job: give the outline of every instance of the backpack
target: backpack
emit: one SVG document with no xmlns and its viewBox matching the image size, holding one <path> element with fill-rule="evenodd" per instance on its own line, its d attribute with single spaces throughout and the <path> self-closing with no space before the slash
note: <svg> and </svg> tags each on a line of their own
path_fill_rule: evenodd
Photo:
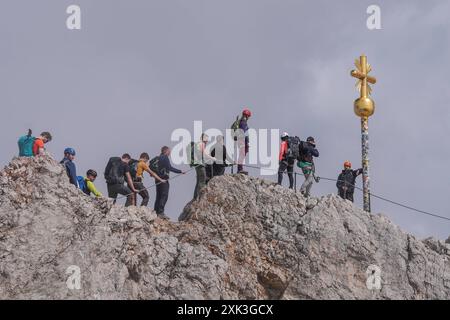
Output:
<svg viewBox="0 0 450 320">
<path fill-rule="evenodd" d="M 304 162 L 306 161 L 307 149 L 306 142 L 302 141 L 300 143 L 300 148 L 299 155 L 297 159 L 299 161 Z"/>
<path fill-rule="evenodd" d="M 18 142 L 19 152 L 19 156 L 22 157 L 30 157 L 34 156 L 33 151 L 33 146 L 36 139 L 36 138 L 31 135 L 33 131 L 29 130 L 28 134 L 19 138 Z"/>
<path fill-rule="evenodd" d="M 129 162 L 130 174 L 133 179 L 135 179 L 137 174 L 137 169 L 139 162 L 138 160 L 132 159 Z"/>
<path fill-rule="evenodd" d="M 149 164 L 149 168 L 159 176 L 163 175 L 162 174 L 161 169 L 159 167 L 159 162 L 160 158 L 161 157 L 157 156 L 150 160 Z"/>
<path fill-rule="evenodd" d="M 109 160 L 107 168 L 109 166 L 111 167 L 107 173 L 106 169 L 104 175 L 107 183 L 112 185 L 115 184 L 123 184 L 124 182 L 124 177 L 123 175 L 119 175 L 119 171 L 121 167 L 122 163 L 122 162 L 121 158 L 117 157 L 113 157 Z"/>
<path fill-rule="evenodd" d="M 232 132 L 231 132 L 235 142 L 238 138 L 238 131 L 240 128 L 240 124 L 241 118 L 240 120 L 239 114 L 236 118 L 236 120 L 232 123 L 231 128 Z"/>
<path fill-rule="evenodd" d="M 77 176 L 78 185 L 81 190 L 82 191 L 86 194 L 89 195 L 89 192 L 87 187 L 87 183 L 84 177 L 80 176 Z"/>
<path fill-rule="evenodd" d="M 313 157 L 311 153 L 311 147 L 308 142 L 302 141 L 301 140 L 300 149 L 300 155 L 299 153 L 298 161 L 306 162 L 310 162 L 313 163 Z M 315 148 L 316 147 L 312 148 L 315 149 Z"/>
<path fill-rule="evenodd" d="M 301 141 L 299 137 L 295 136 L 296 137 L 289 137 L 287 143 L 288 141 L 288 149 L 286 153 L 286 158 L 291 159 L 296 159 L 299 157 L 300 153 L 300 149 Z"/>
<path fill-rule="evenodd" d="M 188 145 L 186 149 L 186 153 L 188 158 L 187 161 L 191 168 L 195 166 L 195 153 L 194 155 L 195 149 L 195 142 L 193 141 L 191 141 L 189 145 Z"/>
</svg>

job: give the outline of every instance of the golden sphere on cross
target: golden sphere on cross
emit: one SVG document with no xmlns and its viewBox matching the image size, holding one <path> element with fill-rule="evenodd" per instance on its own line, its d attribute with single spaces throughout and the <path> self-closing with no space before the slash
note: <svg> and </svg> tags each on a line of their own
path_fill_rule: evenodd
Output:
<svg viewBox="0 0 450 320">
<path fill-rule="evenodd" d="M 362 97 L 355 100 L 354 105 L 354 110 L 355 114 L 359 117 L 369 117 L 373 115 L 375 110 L 375 104 L 373 100 L 369 97 Z"/>
<path fill-rule="evenodd" d="M 363 54 L 360 59 L 356 59 L 355 62 L 356 70 L 351 70 L 351 76 L 358 79 L 356 86 L 360 92 L 360 97 L 354 103 L 354 111 L 357 116 L 363 118 L 367 118 L 373 115 L 375 110 L 375 105 L 374 101 L 370 97 L 370 95 L 372 90 L 369 84 L 375 84 L 377 80 L 374 76 L 369 76 L 370 71 L 371 73 L 372 67 L 367 62 L 367 57 Z"/>
</svg>

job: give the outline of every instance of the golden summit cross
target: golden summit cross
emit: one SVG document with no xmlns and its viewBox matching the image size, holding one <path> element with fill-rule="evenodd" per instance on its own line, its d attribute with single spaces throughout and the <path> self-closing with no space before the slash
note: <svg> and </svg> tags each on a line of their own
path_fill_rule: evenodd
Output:
<svg viewBox="0 0 450 320">
<path fill-rule="evenodd" d="M 369 84 L 375 84 L 377 80 L 375 77 L 369 76 L 369 74 L 372 70 L 371 66 L 368 64 L 366 55 L 361 55 L 359 61 L 357 58 L 355 61 L 356 70 L 351 70 L 351 76 L 358 79 L 356 85 L 360 93 L 360 98 L 356 99 L 354 103 L 354 112 L 361 120 L 361 132 L 362 154 L 363 184 L 363 197 L 364 211 L 371 212 L 370 197 L 369 153 L 369 141 L 368 122 L 368 118 L 374 114 L 375 108 L 375 103 L 370 97 L 372 89 Z"/>
<path fill-rule="evenodd" d="M 372 70 L 371 65 L 367 63 L 367 57 L 363 55 L 359 60 L 355 59 L 355 63 L 356 70 L 352 70 L 351 76 L 358 79 L 356 85 L 359 91 L 360 91 L 361 97 L 366 97 L 371 95 L 371 87 L 366 83 L 374 84 L 377 82 L 376 78 L 368 75 Z"/>
</svg>

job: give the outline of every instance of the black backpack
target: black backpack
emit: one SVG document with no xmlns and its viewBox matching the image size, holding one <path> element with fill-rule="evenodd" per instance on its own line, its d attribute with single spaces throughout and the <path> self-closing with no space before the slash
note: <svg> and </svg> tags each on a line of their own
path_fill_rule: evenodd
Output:
<svg viewBox="0 0 450 320">
<path fill-rule="evenodd" d="M 310 156 L 308 152 L 310 148 L 309 143 L 304 141 L 301 141 L 300 146 L 300 151 L 297 160 L 303 162 L 310 162 L 312 161 L 312 157 Z"/>
<path fill-rule="evenodd" d="M 150 160 L 149 164 L 149 168 L 159 176 L 163 175 L 162 174 L 161 169 L 159 167 L 159 162 L 160 158 L 161 157 L 157 156 Z"/>
<path fill-rule="evenodd" d="M 286 154 L 286 158 L 291 159 L 297 159 L 300 155 L 300 149 L 301 141 L 299 137 L 295 136 L 296 137 L 289 137 L 287 141 L 288 143 L 288 149 Z"/>
<path fill-rule="evenodd" d="M 137 168 L 139 163 L 139 161 L 134 159 L 131 159 L 128 164 L 130 169 L 130 174 L 132 178 L 132 179 L 136 179 L 137 172 Z"/>
<path fill-rule="evenodd" d="M 124 182 L 124 176 L 120 172 L 122 164 L 122 162 L 121 158 L 117 157 L 111 157 L 109 161 L 107 167 L 108 168 L 109 166 L 109 171 L 105 171 L 104 176 L 107 184 L 123 184 Z"/>
</svg>

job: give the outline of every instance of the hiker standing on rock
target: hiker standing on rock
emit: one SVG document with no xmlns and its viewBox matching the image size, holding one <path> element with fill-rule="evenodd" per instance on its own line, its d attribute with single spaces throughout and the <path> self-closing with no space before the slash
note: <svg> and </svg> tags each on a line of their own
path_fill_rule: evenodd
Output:
<svg viewBox="0 0 450 320">
<path fill-rule="evenodd" d="M 243 165 L 245 158 L 249 151 L 249 138 L 248 129 L 249 131 L 248 120 L 252 114 L 249 109 L 244 109 L 241 118 L 236 119 L 232 126 L 235 141 L 237 141 L 239 154 L 238 157 L 238 173 L 247 174 L 249 173 L 243 170 Z"/>
<path fill-rule="evenodd" d="M 160 155 L 154 158 L 150 162 L 150 168 L 157 173 L 160 177 L 166 181 L 165 183 L 159 183 L 155 178 L 156 190 L 156 197 L 154 205 L 154 209 L 159 217 L 165 219 L 169 219 L 167 215 L 165 215 L 165 206 L 167 202 L 169 194 L 169 190 L 170 186 L 169 183 L 170 175 L 169 177 L 170 172 L 178 174 L 185 174 L 185 172 L 173 167 L 170 162 L 170 158 L 171 150 L 168 146 L 162 146 Z"/>
<path fill-rule="evenodd" d="M 281 136 L 281 141 L 279 157 L 278 182 L 279 185 L 282 185 L 283 175 L 287 168 L 287 172 L 289 181 L 289 188 L 293 190 L 294 182 L 293 172 L 294 170 L 294 164 L 297 157 L 299 156 L 300 140 L 298 137 L 290 137 L 288 133 L 284 132 Z"/>
<path fill-rule="evenodd" d="M 361 168 L 356 170 L 352 170 L 352 165 L 349 160 L 344 163 L 344 168 L 338 177 L 338 180 L 336 185 L 338 189 L 339 196 L 346 200 L 354 202 L 354 192 L 356 179 L 359 175 L 363 173 L 363 169 Z"/>
<path fill-rule="evenodd" d="M 205 164 L 211 164 L 217 161 L 217 159 L 208 154 L 206 148 L 209 138 L 207 134 L 203 133 L 202 134 L 199 142 L 194 145 L 194 159 L 193 166 L 195 166 L 196 174 L 196 184 L 194 192 L 194 199 L 198 199 L 201 188 L 202 190 L 206 185 L 206 175 Z"/>
<path fill-rule="evenodd" d="M 140 156 L 139 161 L 135 160 L 130 160 L 129 164 L 131 177 L 132 177 L 133 183 L 135 189 L 139 190 L 139 194 L 142 198 L 141 206 L 147 206 L 149 202 L 150 198 L 148 190 L 144 187 L 143 178 L 144 172 L 146 172 L 156 180 L 162 184 L 166 183 L 166 180 L 162 179 L 158 174 L 151 170 L 148 164 L 150 159 L 149 154 L 144 152 Z"/>
<path fill-rule="evenodd" d="M 74 149 L 69 147 L 64 150 L 64 156 L 63 160 L 60 161 L 60 164 L 63 164 L 66 170 L 66 172 L 69 178 L 70 183 L 74 185 L 74 186 L 78 188 L 78 182 L 75 163 L 73 161 L 75 158 L 76 153 Z"/>
<path fill-rule="evenodd" d="M 125 207 L 130 206 L 135 203 L 136 195 L 139 191 L 135 189 L 130 172 L 129 161 L 130 163 L 131 157 L 129 154 L 125 153 L 121 158 L 117 157 L 111 157 L 105 169 L 104 176 L 107 184 L 108 194 L 110 198 L 114 199 L 115 204 L 117 199 L 118 193 L 127 197 Z M 126 179 L 128 186 L 124 185 Z"/>
<path fill-rule="evenodd" d="M 312 136 L 308 137 L 306 142 L 301 141 L 300 153 L 297 164 L 298 167 L 301 168 L 303 173 L 305 177 L 305 180 L 301 187 L 300 192 L 306 197 L 310 197 L 310 192 L 315 179 L 317 183 L 319 178 L 315 178 L 314 173 L 315 175 L 315 167 L 313 157 L 319 157 L 319 153 L 316 147 L 315 139 Z"/>
<path fill-rule="evenodd" d="M 224 144 L 224 136 L 218 135 L 216 138 L 216 143 L 212 146 L 211 151 L 211 156 L 217 159 L 213 164 L 207 164 L 206 166 L 207 182 L 214 177 L 224 175 L 226 168 L 228 164 L 234 164 L 234 160 L 228 155 L 226 147 Z"/>
</svg>

